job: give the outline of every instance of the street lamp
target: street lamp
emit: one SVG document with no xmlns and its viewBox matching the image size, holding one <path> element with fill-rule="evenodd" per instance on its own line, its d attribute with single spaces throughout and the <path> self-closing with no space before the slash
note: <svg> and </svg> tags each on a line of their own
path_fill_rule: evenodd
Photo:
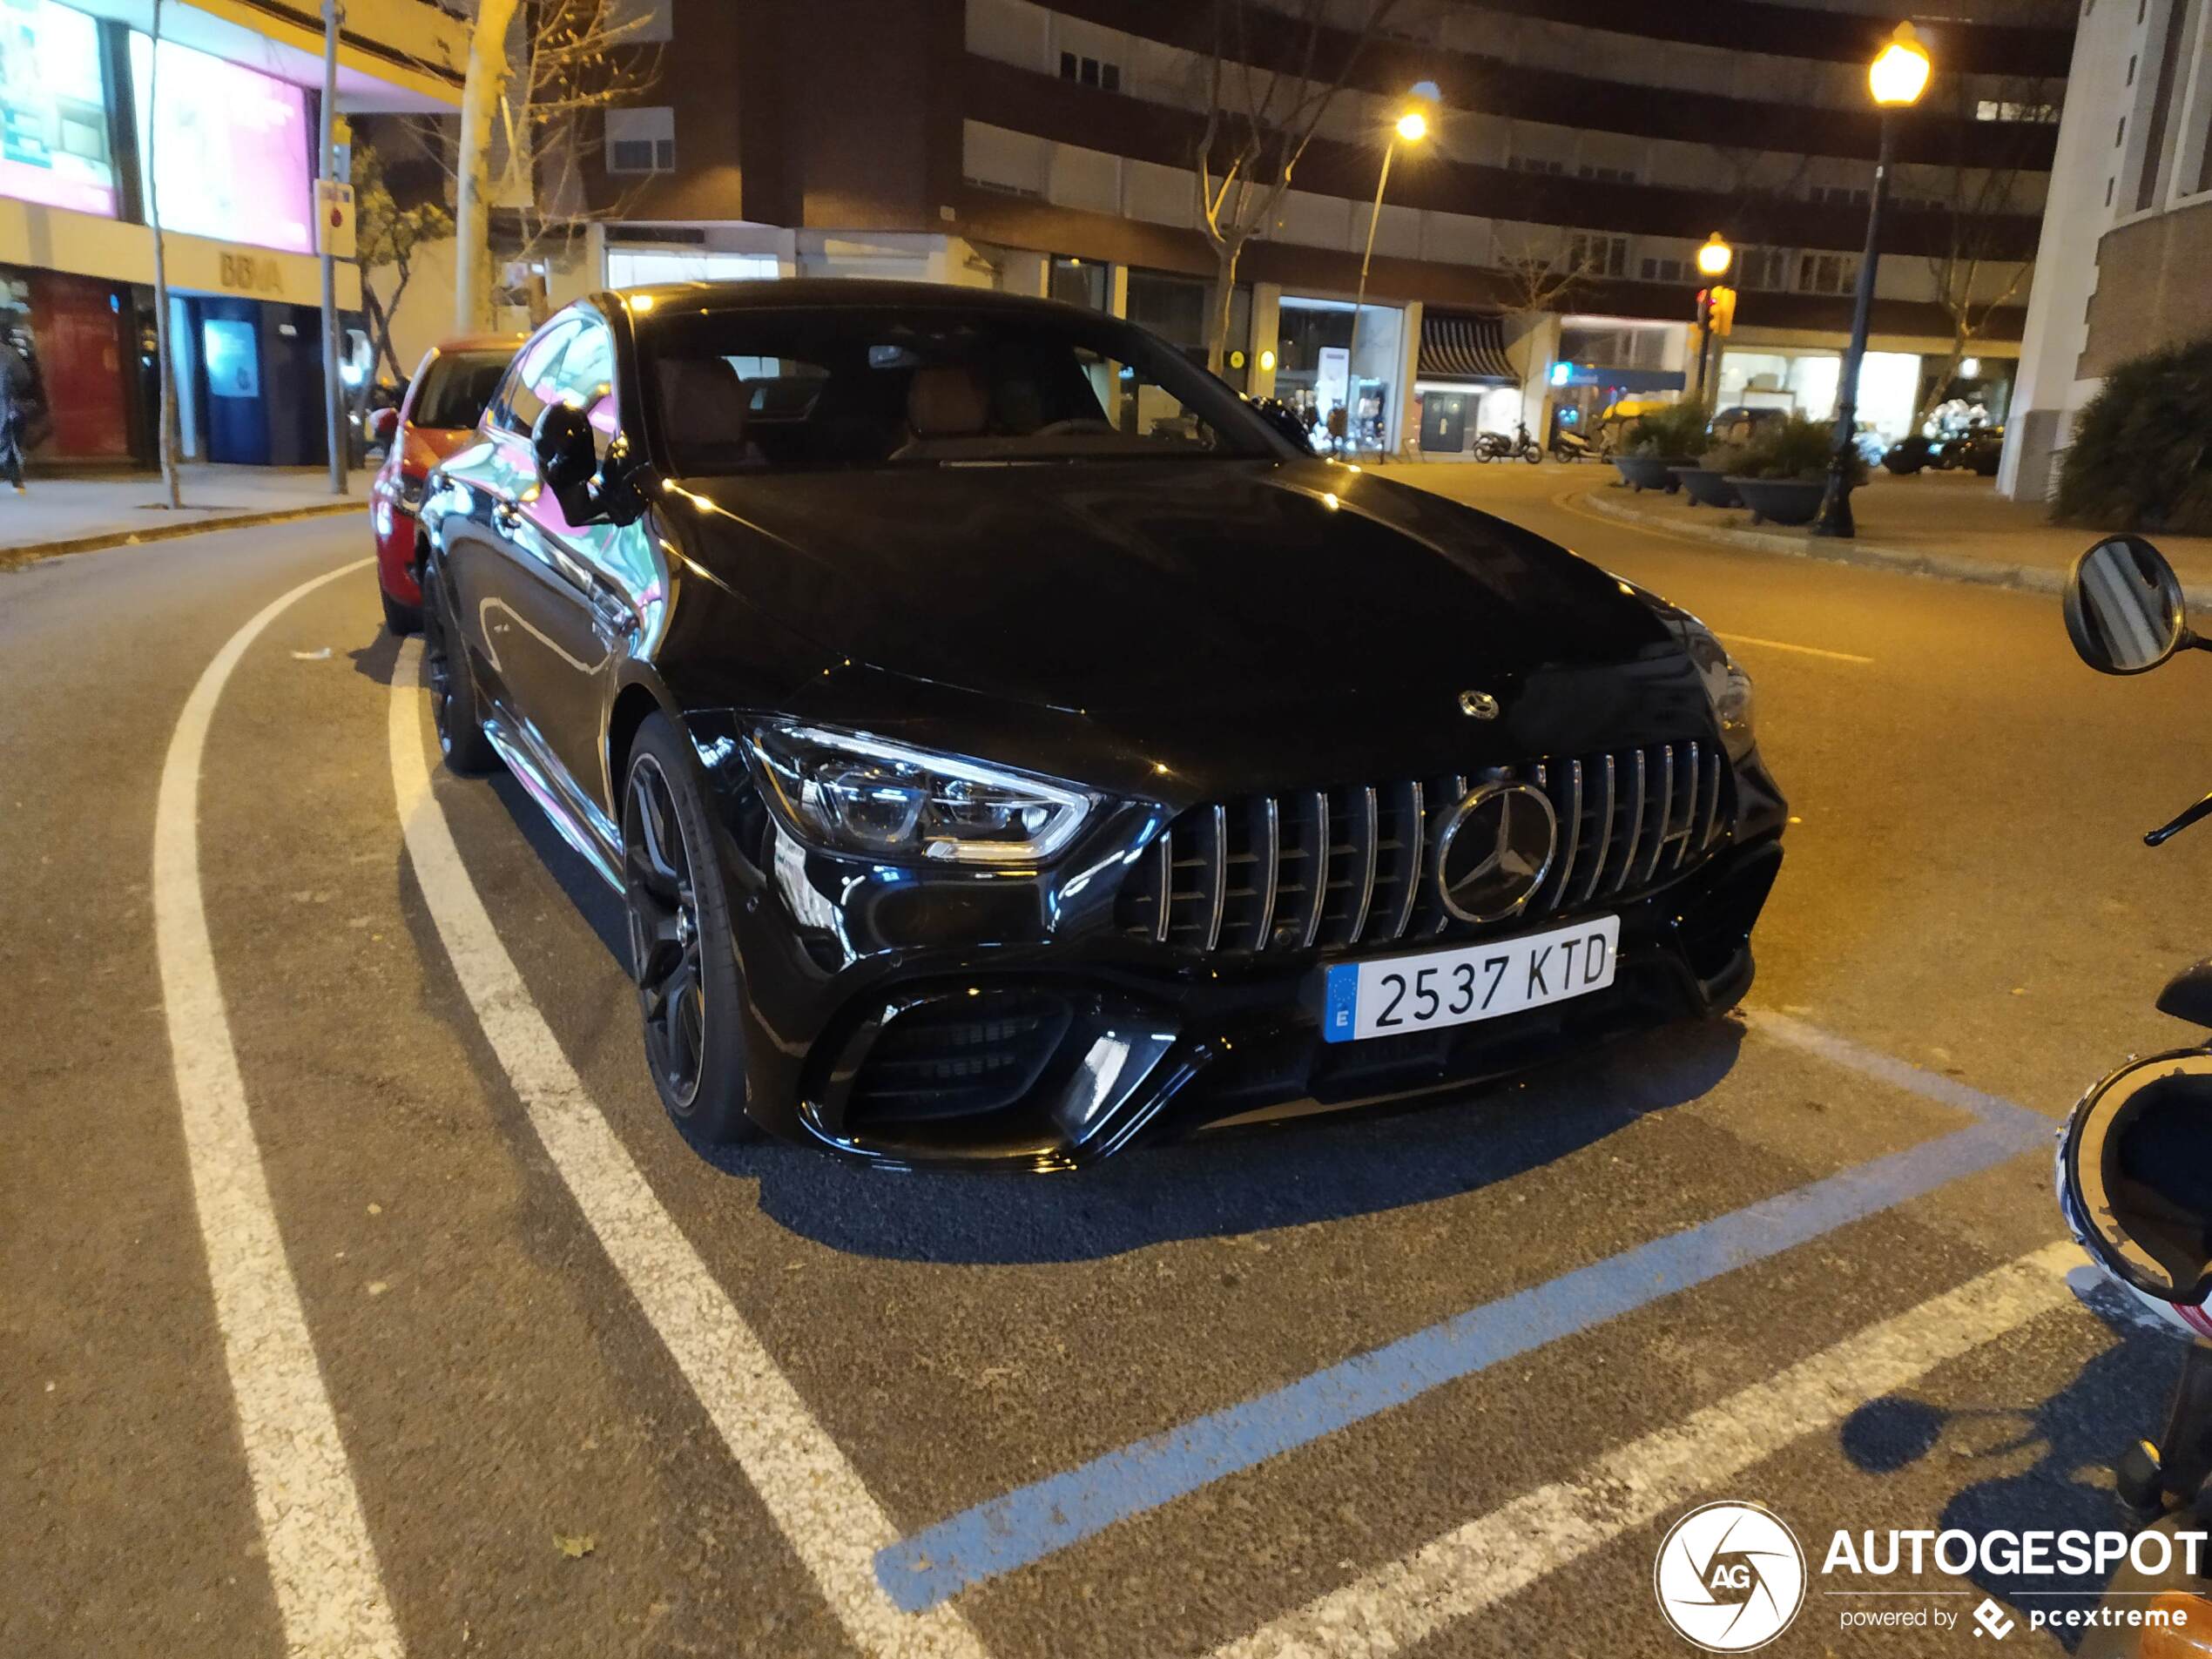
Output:
<svg viewBox="0 0 2212 1659">
<path fill-rule="evenodd" d="M 1349 436 L 1357 408 L 1356 353 L 1360 314 L 1362 311 L 1379 218 L 1395 151 L 1399 143 L 1416 144 L 1426 138 L 1429 122 L 1424 107 L 1414 102 L 1404 109 L 1393 125 L 1382 162 L 1360 268 L 1347 357 L 1346 393 L 1352 407 L 1347 410 L 1346 432 Z M 1429 83 L 1423 83 L 1417 93 L 1429 89 Z"/>
<path fill-rule="evenodd" d="M 1710 291 L 1701 294 L 1699 314 L 1700 340 L 1696 383 L 1699 399 L 1703 401 L 1710 398 L 1710 361 L 1712 331 L 1713 299 Z M 1700 273 L 1716 282 L 1730 270 L 1733 259 L 1733 248 L 1716 230 L 1698 250 L 1695 260 Z"/>
<path fill-rule="evenodd" d="M 1868 81 L 1871 94 L 1880 112 L 1878 162 L 1869 214 L 1865 249 L 1858 276 L 1851 333 L 1839 381 L 1836 425 L 1826 488 L 1818 517 L 1811 529 L 1817 536 L 1855 537 L 1855 524 L 1850 502 L 1858 381 L 1865 348 L 1879 250 L 1879 237 L 1887 196 L 1894 136 L 1895 111 L 1916 104 L 1927 85 L 1932 68 L 1929 55 L 1909 23 L 1903 23 L 1869 66 Z"/>
</svg>

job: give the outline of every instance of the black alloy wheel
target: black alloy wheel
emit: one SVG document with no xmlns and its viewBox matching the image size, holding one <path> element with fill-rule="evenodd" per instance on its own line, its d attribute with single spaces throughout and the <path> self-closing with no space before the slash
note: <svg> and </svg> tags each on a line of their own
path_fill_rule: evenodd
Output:
<svg viewBox="0 0 2212 1659">
<path fill-rule="evenodd" d="M 750 1139 L 755 1129 L 747 1115 L 738 1008 L 739 991 L 727 897 L 706 803 L 675 728 L 658 713 L 640 726 L 627 765 L 622 803 L 623 871 L 633 978 L 637 987 L 649 1069 L 664 1106 L 683 1131 L 705 1143 Z"/>
<path fill-rule="evenodd" d="M 484 732 L 478 691 L 455 619 L 442 568 L 426 560 L 422 579 L 424 623 L 421 672 L 431 696 L 433 717 L 442 757 L 448 769 L 459 775 L 481 775 L 496 768 L 499 757 Z"/>
</svg>

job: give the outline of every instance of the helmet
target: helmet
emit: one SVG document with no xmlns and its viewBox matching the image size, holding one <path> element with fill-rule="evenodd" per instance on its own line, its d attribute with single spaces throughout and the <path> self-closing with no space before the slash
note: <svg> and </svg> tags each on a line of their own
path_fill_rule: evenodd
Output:
<svg viewBox="0 0 2212 1659">
<path fill-rule="evenodd" d="M 2212 1290 L 2212 1051 L 2189 1049 L 2131 1062 L 2092 1089 L 2078 1104 L 2059 1137 L 2055 1179 L 2060 1207 L 2076 1241 L 2107 1274 L 2121 1282 L 2161 1321 L 2193 1337 L 2212 1338 L 2212 1313 L 2204 1305 Z"/>
</svg>

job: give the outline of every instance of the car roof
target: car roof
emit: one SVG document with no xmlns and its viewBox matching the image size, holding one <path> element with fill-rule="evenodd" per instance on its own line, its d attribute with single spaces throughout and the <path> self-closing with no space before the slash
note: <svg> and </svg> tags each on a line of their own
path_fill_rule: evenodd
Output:
<svg viewBox="0 0 2212 1659">
<path fill-rule="evenodd" d="M 515 351 L 528 337 L 524 333 L 482 333 L 457 335 L 442 340 L 436 343 L 435 349 L 440 356 L 464 354 Z"/>
<path fill-rule="evenodd" d="M 656 284 L 605 292 L 594 297 L 615 307 L 642 294 L 657 307 L 678 305 L 711 312 L 806 308 L 873 308 L 980 311 L 1038 319 L 1116 323 L 1123 320 L 1083 307 L 994 290 L 932 282 L 847 278 L 783 278 Z"/>
</svg>

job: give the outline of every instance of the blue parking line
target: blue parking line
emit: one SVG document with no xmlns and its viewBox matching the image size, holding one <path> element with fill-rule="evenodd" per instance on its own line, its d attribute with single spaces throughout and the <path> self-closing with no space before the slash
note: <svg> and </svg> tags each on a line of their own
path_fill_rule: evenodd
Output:
<svg viewBox="0 0 2212 1659">
<path fill-rule="evenodd" d="M 1116 1523 L 1483 1370 L 1990 1169 L 2049 1139 L 2053 1120 L 1776 1015 L 1753 1020 L 1777 1039 L 1976 1116 L 1976 1124 L 1797 1188 L 1474 1309 L 1271 1392 L 1130 1445 L 951 1517 L 877 1552 L 875 1571 L 885 1590 L 903 1610 L 922 1612 L 969 1587 L 1039 1561 Z"/>
</svg>

